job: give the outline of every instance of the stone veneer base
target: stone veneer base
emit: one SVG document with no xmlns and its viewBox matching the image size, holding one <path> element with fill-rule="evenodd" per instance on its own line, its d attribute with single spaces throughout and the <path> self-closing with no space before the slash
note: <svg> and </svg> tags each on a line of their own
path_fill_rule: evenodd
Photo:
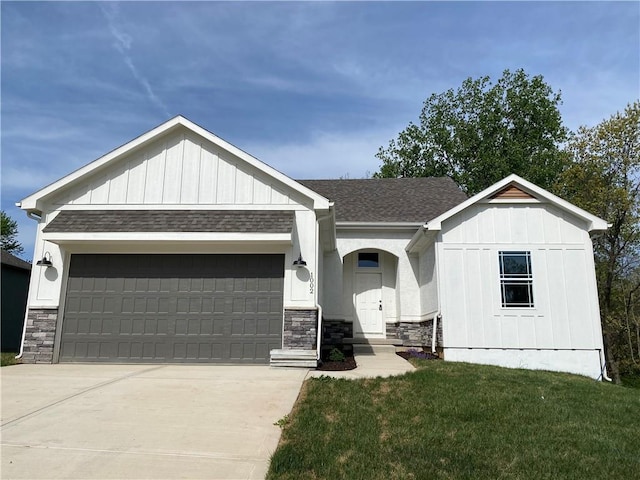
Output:
<svg viewBox="0 0 640 480">
<path fill-rule="evenodd" d="M 420 322 L 399 322 L 386 325 L 386 335 L 387 339 L 397 339 L 402 341 L 403 346 L 432 346 L 433 324 L 433 319 Z M 437 321 L 436 346 L 441 347 L 443 343 L 442 338 L 442 321 Z"/>
<path fill-rule="evenodd" d="M 316 350 L 317 342 L 318 312 L 316 309 L 284 309 L 283 349 L 299 349 Z"/>
<path fill-rule="evenodd" d="M 353 323 L 340 320 L 323 320 L 322 325 L 322 345 L 338 345 L 343 344 L 343 340 L 346 338 L 353 338 Z"/>
<path fill-rule="evenodd" d="M 22 363 L 52 363 L 56 324 L 58 316 L 58 308 L 51 309 L 29 309 L 26 321 L 26 328 L 23 349 L 23 353 L 21 359 Z"/>
</svg>

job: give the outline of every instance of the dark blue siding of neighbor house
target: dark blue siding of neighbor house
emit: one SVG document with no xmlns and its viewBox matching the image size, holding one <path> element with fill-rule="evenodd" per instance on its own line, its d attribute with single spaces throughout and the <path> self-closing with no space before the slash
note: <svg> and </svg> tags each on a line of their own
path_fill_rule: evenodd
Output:
<svg viewBox="0 0 640 480">
<path fill-rule="evenodd" d="M 28 292 L 31 265 L 30 264 L 4 251 L 1 251 L 1 275 L 0 282 L 1 290 L 0 295 L 1 313 L 0 321 L 1 329 L 0 336 L 2 352 L 19 352 Z"/>
</svg>

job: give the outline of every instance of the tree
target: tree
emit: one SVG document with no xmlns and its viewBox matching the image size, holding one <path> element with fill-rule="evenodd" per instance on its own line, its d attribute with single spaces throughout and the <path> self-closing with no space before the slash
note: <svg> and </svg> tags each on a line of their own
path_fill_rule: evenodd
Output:
<svg viewBox="0 0 640 480">
<path fill-rule="evenodd" d="M 23 248 L 19 241 L 16 238 L 18 231 L 18 227 L 17 222 L 10 217 L 3 211 L 0 212 L 1 232 L 1 248 L 6 251 L 13 254 L 19 254 L 23 252 Z"/>
<path fill-rule="evenodd" d="M 630 373 L 635 370 L 640 373 L 640 108 L 640 102 L 636 101 L 624 110 L 592 128 L 582 127 L 571 137 L 567 148 L 573 163 L 560 176 L 555 186 L 556 193 L 588 211 L 608 221 L 612 225 L 604 234 L 594 238 L 594 248 L 598 286 L 608 368 L 615 381 L 619 382 L 619 371 Z"/>
<path fill-rule="evenodd" d="M 567 130 L 563 125 L 558 107 L 561 103 L 560 93 L 555 93 L 544 81 L 542 76 L 531 77 L 521 69 L 513 73 L 506 69 L 496 84 L 491 83 L 489 77 L 465 80 L 457 91 L 450 89 L 440 94 L 433 94 L 424 102 L 419 125 L 412 123 L 384 148 L 380 148 L 376 156 L 383 162 L 376 177 L 450 176 L 467 194 L 475 194 L 513 172 L 544 188 L 549 188 L 566 164 L 566 155 L 558 148 L 567 138 Z"/>
</svg>

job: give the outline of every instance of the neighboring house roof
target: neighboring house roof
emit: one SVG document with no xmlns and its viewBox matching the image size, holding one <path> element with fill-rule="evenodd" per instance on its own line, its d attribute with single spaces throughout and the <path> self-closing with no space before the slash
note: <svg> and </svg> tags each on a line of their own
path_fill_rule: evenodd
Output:
<svg viewBox="0 0 640 480">
<path fill-rule="evenodd" d="M 423 223 L 434 218 L 464 201 L 468 198 L 449 177 L 424 177 L 422 178 L 401 178 L 326 180 L 298 180 L 298 182 L 334 202 L 337 222 L 374 222 Z"/>
<path fill-rule="evenodd" d="M 197 232 L 249 232 L 272 233 L 289 233 L 293 230 L 294 215 L 293 211 L 273 211 L 223 210 L 215 211 L 193 210 L 68 210 L 60 212 L 45 228 L 43 232 Z"/>
<path fill-rule="evenodd" d="M 163 135 L 182 127 L 198 135 L 222 149 L 229 152 L 248 164 L 285 185 L 289 188 L 312 200 L 315 209 L 328 210 L 330 206 L 326 198 L 300 184 L 256 158 L 187 119 L 179 115 L 157 127 L 69 174 L 53 183 L 30 195 L 16 205 L 24 210 L 38 212 L 42 209 L 40 201 L 88 176 L 104 169 L 116 162 L 124 156 L 149 144 Z"/>
<path fill-rule="evenodd" d="M 4 250 L 1 250 L 1 264 L 9 266 L 26 270 L 31 270 L 31 264 L 19 258 Z"/>
</svg>

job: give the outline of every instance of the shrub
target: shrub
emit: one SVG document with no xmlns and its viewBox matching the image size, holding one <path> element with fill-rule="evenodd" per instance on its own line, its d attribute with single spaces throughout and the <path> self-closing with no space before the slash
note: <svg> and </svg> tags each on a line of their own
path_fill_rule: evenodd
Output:
<svg viewBox="0 0 640 480">
<path fill-rule="evenodd" d="M 345 356 L 343 352 L 339 349 L 335 347 L 330 351 L 328 359 L 333 362 L 344 362 L 345 360 Z"/>
</svg>

